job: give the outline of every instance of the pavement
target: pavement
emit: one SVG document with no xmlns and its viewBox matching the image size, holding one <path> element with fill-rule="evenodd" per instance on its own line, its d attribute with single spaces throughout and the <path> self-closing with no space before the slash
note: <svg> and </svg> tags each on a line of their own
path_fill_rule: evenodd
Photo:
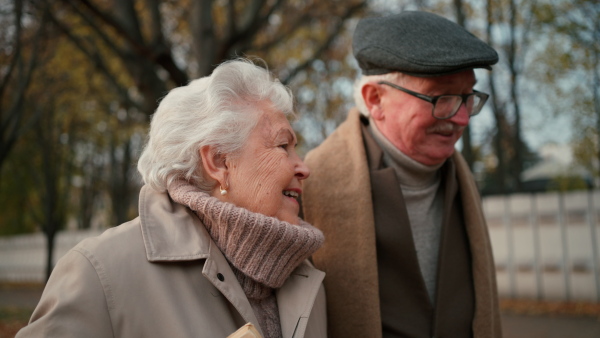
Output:
<svg viewBox="0 0 600 338">
<path fill-rule="evenodd" d="M 502 323 L 504 338 L 600 338 L 600 312 L 595 316 L 585 315 L 587 316 L 560 315 L 546 314 L 542 315 L 520 314 L 502 312 Z M 0 286 L 0 309 L 5 308 L 34 309 L 40 298 L 42 291 L 41 285 L 31 285 L 27 286 Z"/>
<path fill-rule="evenodd" d="M 583 317 L 547 315 L 521 315 L 502 313 L 502 322 L 504 338 L 564 338 L 600 338 L 600 320 L 596 317 Z"/>
</svg>

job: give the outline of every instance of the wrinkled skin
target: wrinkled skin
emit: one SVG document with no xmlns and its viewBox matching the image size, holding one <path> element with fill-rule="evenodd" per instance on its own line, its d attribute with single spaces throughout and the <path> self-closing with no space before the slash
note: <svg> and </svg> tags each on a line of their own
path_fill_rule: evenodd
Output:
<svg viewBox="0 0 600 338">
<path fill-rule="evenodd" d="M 436 165 L 442 163 L 453 154 L 455 144 L 462 135 L 464 129 L 468 124 L 470 118 L 463 103 L 455 116 L 446 120 L 437 120 L 432 115 L 432 104 L 403 92 L 380 84 L 379 89 L 379 102 L 370 109 L 377 127 L 386 138 L 401 151 L 413 159 L 425 165 Z M 460 73 L 430 78 L 418 78 L 409 76 L 403 87 L 430 96 L 434 96 L 446 94 L 465 94 L 472 93 L 476 80 L 473 70 L 469 70 Z"/>
<path fill-rule="evenodd" d="M 285 115 L 268 106 L 260 113 L 258 124 L 252 132 L 240 154 L 226 161 L 228 173 L 228 193 L 222 199 L 249 210 L 269 216 L 294 224 L 299 224 L 299 204 L 296 198 L 284 195 L 284 191 L 301 194 L 303 180 L 309 177 L 309 170 L 297 154 L 295 149 L 297 141 L 295 134 Z"/>
</svg>

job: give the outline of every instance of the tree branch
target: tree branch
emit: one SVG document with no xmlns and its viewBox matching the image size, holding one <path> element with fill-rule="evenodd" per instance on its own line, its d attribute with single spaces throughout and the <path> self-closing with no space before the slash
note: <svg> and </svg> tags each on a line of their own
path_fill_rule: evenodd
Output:
<svg viewBox="0 0 600 338">
<path fill-rule="evenodd" d="M 60 21 L 52 15 L 49 16 L 53 24 L 74 44 L 76 48 L 80 50 L 105 77 L 114 88 L 118 95 L 128 104 L 141 110 L 141 104 L 140 104 L 129 97 L 127 90 L 116 81 L 116 77 L 113 75 L 105 64 L 100 55 L 96 52 L 90 51 L 79 38 L 72 34 L 70 30 L 63 25 Z"/>
<path fill-rule="evenodd" d="M 167 71 L 171 79 L 177 86 L 188 82 L 188 77 L 176 64 L 168 48 L 166 48 L 166 42 L 163 40 L 152 47 L 145 46 L 139 35 L 140 41 L 134 37 L 118 22 L 112 18 L 110 14 L 104 12 L 87 0 L 62 0 L 65 1 L 78 1 L 84 5 L 93 14 L 106 24 L 111 27 L 122 37 L 127 41 L 134 52 L 138 55 L 160 66 Z M 122 53 L 118 55 L 123 59 Z"/>
<path fill-rule="evenodd" d="M 5 76 L 0 84 L 0 102 L 2 101 L 1 98 L 3 97 L 4 91 L 7 85 L 20 57 L 21 45 L 21 35 L 22 29 L 21 20 L 23 12 L 23 0 L 15 0 L 14 6 L 15 10 L 15 16 L 14 20 L 15 28 L 13 53 L 13 57 L 8 67 L 7 72 Z"/>
<path fill-rule="evenodd" d="M 321 45 L 313 54 L 312 57 L 307 59 L 303 63 L 291 70 L 287 76 L 280 81 L 284 84 L 288 84 L 291 80 L 294 77 L 301 71 L 308 67 L 314 60 L 319 58 L 329 47 L 338 34 L 341 30 L 346 20 L 365 7 L 366 7 L 367 3 L 365 0 L 349 8 L 343 16 L 339 18 L 339 20 L 332 32 L 328 37 Z"/>
</svg>

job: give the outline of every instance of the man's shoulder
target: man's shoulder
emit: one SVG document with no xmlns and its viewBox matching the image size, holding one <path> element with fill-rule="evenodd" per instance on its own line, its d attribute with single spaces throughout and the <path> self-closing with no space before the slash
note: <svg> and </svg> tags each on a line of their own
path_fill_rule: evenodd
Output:
<svg viewBox="0 0 600 338">
<path fill-rule="evenodd" d="M 339 125 L 320 145 L 308 152 L 305 158 L 307 165 L 321 165 L 325 163 L 335 163 L 339 162 L 339 156 L 344 156 L 351 152 L 358 151 L 363 145 L 360 123 L 360 115 L 356 109 L 352 109 L 348 114 L 346 120 Z"/>
</svg>

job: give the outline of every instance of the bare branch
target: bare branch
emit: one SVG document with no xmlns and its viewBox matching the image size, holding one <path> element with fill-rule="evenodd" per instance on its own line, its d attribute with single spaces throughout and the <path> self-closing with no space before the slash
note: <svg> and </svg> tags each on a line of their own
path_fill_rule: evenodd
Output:
<svg viewBox="0 0 600 338">
<path fill-rule="evenodd" d="M 51 14 L 50 18 L 55 26 L 74 44 L 76 48 L 86 55 L 87 58 L 91 61 L 95 68 L 100 71 L 114 88 L 117 93 L 123 100 L 127 104 L 137 108 L 141 110 L 141 105 L 130 98 L 126 89 L 117 82 L 116 76 L 112 74 L 97 51 L 90 51 L 79 38 L 72 34 L 70 30 L 66 27 Z"/>
<path fill-rule="evenodd" d="M 144 45 L 140 35 L 135 32 L 133 37 L 120 23 L 113 19 L 110 14 L 104 12 L 87 0 L 62 0 L 65 1 L 79 1 L 99 19 L 111 27 L 122 37 L 127 41 L 134 52 L 138 55 L 160 66 L 167 71 L 173 82 L 178 85 L 187 83 L 188 79 L 187 75 L 177 66 L 164 41 L 156 44 L 154 48 Z M 137 16 L 135 20 L 137 21 Z"/>
<path fill-rule="evenodd" d="M 90 15 L 83 11 L 82 11 L 80 7 L 72 3 L 72 1 L 68 1 L 70 6 L 74 9 L 77 14 L 86 22 L 105 44 L 109 48 L 122 58 L 126 56 L 125 51 L 119 49 L 117 44 L 114 41 L 114 39 L 110 38 Z M 58 18 L 54 17 L 54 21 L 58 21 Z"/>
<path fill-rule="evenodd" d="M 17 64 L 19 69 L 18 73 L 19 75 L 18 82 L 11 106 L 7 111 L 6 117 L 1 121 L 0 128 L 0 167 L 1 167 L 18 138 L 29 128 L 22 128 L 21 125 L 23 117 L 23 106 L 25 98 L 25 93 L 30 84 L 33 73 L 37 65 L 39 54 L 38 50 L 41 43 L 41 39 L 44 31 L 48 12 L 45 11 L 38 29 L 32 42 L 33 46 L 32 54 L 26 67 L 23 66 L 23 59 L 19 56 Z M 34 115 L 29 121 L 35 121 L 39 115 Z"/>
<path fill-rule="evenodd" d="M 6 76 L 2 80 L 0 84 L 0 102 L 7 84 L 8 83 L 20 57 L 21 45 L 21 35 L 22 29 L 21 20 L 23 12 L 23 0 L 16 0 L 14 4 L 14 11 L 15 15 L 14 19 L 15 25 L 15 31 L 13 47 L 14 52 L 13 57 L 7 71 Z"/>
<path fill-rule="evenodd" d="M 267 22 L 269 17 L 282 5 L 283 0 L 277 0 L 269 9 L 264 16 L 260 16 L 260 11 L 265 2 L 262 0 L 256 0 L 249 6 L 247 11 L 244 16 L 245 16 L 244 22 L 238 32 L 230 37 L 224 45 L 222 52 L 224 58 L 229 53 L 232 46 L 238 45 L 243 53 L 251 43 L 251 37 L 255 36 L 261 27 Z"/>
<path fill-rule="evenodd" d="M 228 3 L 227 11 L 228 21 L 228 31 L 227 36 L 232 36 L 236 34 L 237 30 L 236 22 L 235 9 L 235 0 L 229 0 Z"/>
<path fill-rule="evenodd" d="M 335 27 L 328 37 L 314 53 L 311 57 L 306 60 L 301 64 L 290 71 L 289 73 L 281 82 L 285 84 L 289 83 L 293 77 L 297 75 L 301 71 L 308 67 L 314 60 L 319 58 L 329 47 L 333 41 L 337 36 L 343 27 L 346 20 L 362 9 L 366 7 L 367 3 L 365 0 L 349 8 L 343 16 L 339 20 Z"/>
<path fill-rule="evenodd" d="M 151 32 L 150 40 L 153 45 L 158 45 L 164 41 L 164 36 L 162 30 L 162 23 L 160 9 L 160 2 L 162 1 L 156 0 L 146 0 L 150 11 L 150 28 Z"/>
</svg>

